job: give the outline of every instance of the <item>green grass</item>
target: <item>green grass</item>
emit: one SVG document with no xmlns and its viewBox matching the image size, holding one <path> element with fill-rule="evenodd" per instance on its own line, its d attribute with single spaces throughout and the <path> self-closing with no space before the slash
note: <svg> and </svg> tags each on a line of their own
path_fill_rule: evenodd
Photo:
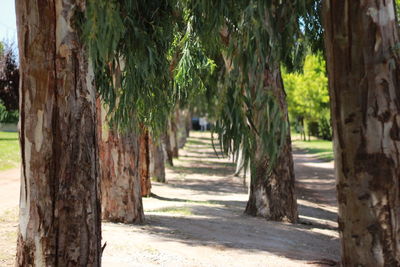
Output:
<svg viewBox="0 0 400 267">
<path fill-rule="evenodd" d="M 153 210 L 149 210 L 146 212 L 168 213 L 174 214 L 187 215 L 194 215 L 189 207 L 165 207 L 163 208 Z"/>
<path fill-rule="evenodd" d="M 18 166 L 20 162 L 20 150 L 19 146 L 18 133 L 14 132 L 0 132 L 0 171 L 18 167 Z"/>
<path fill-rule="evenodd" d="M 18 215 L 19 211 L 18 207 L 14 207 L 16 208 L 11 208 L 6 210 L 1 214 L 0 215 L 0 223 L 11 222 L 13 223 L 18 221 Z"/>
<path fill-rule="evenodd" d="M 196 145 L 211 146 L 211 144 L 209 142 L 197 140 L 193 138 L 189 138 L 191 139 L 188 139 L 186 144 L 184 145 Z"/>
<path fill-rule="evenodd" d="M 326 161 L 330 161 L 334 159 L 332 141 L 328 141 L 324 140 L 315 139 L 310 141 L 305 141 L 295 140 L 293 141 L 293 145 L 294 147 L 302 150 L 309 154 L 312 154 L 319 159 Z"/>
</svg>

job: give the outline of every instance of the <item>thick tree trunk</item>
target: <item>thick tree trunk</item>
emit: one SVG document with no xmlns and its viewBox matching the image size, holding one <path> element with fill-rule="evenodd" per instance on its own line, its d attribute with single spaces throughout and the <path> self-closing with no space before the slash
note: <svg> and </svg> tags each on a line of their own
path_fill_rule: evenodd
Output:
<svg viewBox="0 0 400 267">
<path fill-rule="evenodd" d="M 270 220 L 296 222 L 298 217 L 297 206 L 295 192 L 295 180 L 293 168 L 293 161 L 291 147 L 290 130 L 286 136 L 286 141 L 269 176 L 268 167 L 269 162 L 268 157 L 261 149 L 261 140 L 256 136 L 257 148 L 250 160 L 251 170 L 251 176 L 250 195 L 245 212 L 250 215 L 264 217 Z M 272 88 L 273 92 L 279 103 L 282 115 L 287 121 L 288 115 L 287 108 L 281 75 L 279 65 L 270 69 L 266 69 L 264 76 L 266 90 L 271 90 L 267 88 Z M 259 110 L 254 121 L 258 126 L 266 119 L 262 117 L 263 110 Z M 256 128 L 261 129 L 260 125 Z"/>
<path fill-rule="evenodd" d="M 330 0 L 325 3 L 324 9 L 325 39 L 334 134 L 336 174 L 339 208 L 339 229 L 342 242 L 342 262 L 344 266 L 400 266 L 400 153 L 400 92 L 399 38 L 396 25 L 393 1 L 375 0 L 356 1 L 350 0 L 336 1 Z"/>
<path fill-rule="evenodd" d="M 21 0 L 16 2 L 21 77 L 20 90 L 20 116 L 21 130 L 20 135 L 22 162 L 19 226 L 16 266 L 100 266 L 101 251 L 100 190 L 98 170 L 98 153 L 97 149 L 95 89 L 92 85 L 92 77 L 86 55 L 75 29 L 74 12 L 84 6 L 84 1 L 64 0 L 43 1 L 31 0 Z"/>
<path fill-rule="evenodd" d="M 150 196 L 151 192 L 150 168 L 150 161 L 149 134 L 147 129 L 145 130 L 144 130 L 140 136 L 139 141 L 140 145 L 139 150 L 139 170 L 141 186 L 141 192 L 142 196 Z"/>
<path fill-rule="evenodd" d="M 154 179 L 159 182 L 165 182 L 165 172 L 164 153 L 162 147 L 161 142 L 158 142 L 158 140 L 153 140 L 150 137 L 150 177 Z"/>
<path fill-rule="evenodd" d="M 144 216 L 141 192 L 141 184 L 139 176 L 139 145 L 137 136 L 133 133 L 117 133 L 115 130 L 109 129 L 105 117 L 105 111 L 101 109 L 100 99 L 98 99 L 97 108 L 98 114 L 98 122 L 99 149 L 100 159 L 101 181 L 102 218 L 109 221 L 127 223 L 140 223 L 144 221 Z"/>
</svg>

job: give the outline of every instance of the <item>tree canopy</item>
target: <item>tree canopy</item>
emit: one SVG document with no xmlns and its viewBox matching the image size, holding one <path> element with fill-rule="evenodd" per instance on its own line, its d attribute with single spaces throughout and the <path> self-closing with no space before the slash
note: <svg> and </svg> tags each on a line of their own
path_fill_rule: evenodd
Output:
<svg viewBox="0 0 400 267">
<path fill-rule="evenodd" d="M 321 54 L 311 54 L 306 57 L 302 72 L 289 73 L 286 71 L 283 72 L 283 77 L 287 94 L 288 106 L 292 122 L 301 121 L 302 124 L 304 120 L 305 127 L 309 127 L 311 123 L 317 123 L 319 132 L 317 135 L 329 139 L 331 138 L 329 102 L 328 83 L 326 72 L 325 62 Z"/>
<path fill-rule="evenodd" d="M 195 96 L 206 95 L 217 95 L 219 100 L 217 115 L 218 120 L 216 130 L 219 135 L 225 153 L 236 152 L 242 144 L 245 149 L 247 159 L 254 145 L 254 133 L 260 133 L 265 148 L 273 159 L 278 154 L 281 137 L 287 130 L 286 120 L 282 118 L 274 96 L 261 89 L 265 85 L 263 74 L 265 66 L 284 64 L 290 71 L 302 65 L 306 50 L 312 40 L 312 47 L 319 48 L 322 38 L 322 28 L 319 21 L 319 12 L 320 0 L 306 0 L 284 3 L 280 0 L 268 1 L 257 1 L 249 0 L 237 2 L 215 1 L 174 0 L 162 1 L 127 0 L 119 1 L 100 0 L 100 1 L 89 0 L 86 12 L 77 20 L 81 24 L 82 34 L 88 48 L 96 79 L 96 85 L 103 101 L 108 107 L 110 121 L 121 128 L 131 127 L 138 129 L 140 124 L 148 125 L 155 131 L 163 129 L 173 106 L 178 103 L 189 103 Z M 256 129 L 252 115 L 257 109 L 264 108 L 264 103 L 268 106 L 266 120 L 264 129 Z M 229 66 L 225 64 L 227 58 Z"/>
</svg>

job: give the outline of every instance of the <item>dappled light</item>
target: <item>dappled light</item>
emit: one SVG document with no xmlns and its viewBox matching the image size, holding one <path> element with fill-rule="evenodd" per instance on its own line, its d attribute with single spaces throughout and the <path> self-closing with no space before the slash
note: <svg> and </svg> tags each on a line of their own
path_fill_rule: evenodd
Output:
<svg viewBox="0 0 400 267">
<path fill-rule="evenodd" d="M 108 248 L 105 252 L 104 263 L 123 264 L 131 259 L 144 264 L 178 264 L 179 260 L 186 264 L 236 265 L 240 263 L 245 265 L 248 260 L 282 263 L 285 266 L 298 266 L 322 259 L 329 259 L 333 262 L 338 260 L 338 238 L 336 218 L 336 212 L 324 209 L 325 204 L 312 197 L 307 201 L 300 200 L 303 195 L 308 193 L 299 188 L 299 197 L 300 224 L 294 225 L 271 222 L 247 216 L 243 212 L 246 205 L 248 188 L 242 184 L 242 177 L 233 177 L 234 166 L 228 158 L 210 159 L 207 153 L 214 153 L 207 133 L 192 132 L 178 159 L 174 161 L 174 167 L 167 168 L 167 184 L 152 182 L 153 196 L 143 199 L 146 221 L 145 225 L 127 226 L 105 223 L 103 227 Z M 137 252 L 129 254 L 117 248 L 123 244 L 127 247 L 140 247 L 140 243 L 147 245 L 139 250 L 144 254 Z M 113 236 L 127 231 L 131 237 L 122 242 Z M 310 174 L 309 170 L 301 172 L 299 182 L 303 182 L 304 176 Z M 199 259 L 194 255 L 199 255 L 207 251 L 207 259 Z M 331 203 L 330 209 L 335 209 L 336 205 Z M 310 191 L 318 193 L 317 187 Z M 160 247 L 161 242 L 169 245 Z M 184 249 L 185 253 L 175 254 Z M 326 179 L 334 180 L 329 175 Z"/>
<path fill-rule="evenodd" d="M 400 1 L 368 0 L 227 1 L 221 0 L 2 0 L 0 11 L 0 196 L 0 266 L 77 266 L 81 267 L 180 266 L 400 266 L 400 96 L 399 92 L 400 78 Z"/>
</svg>

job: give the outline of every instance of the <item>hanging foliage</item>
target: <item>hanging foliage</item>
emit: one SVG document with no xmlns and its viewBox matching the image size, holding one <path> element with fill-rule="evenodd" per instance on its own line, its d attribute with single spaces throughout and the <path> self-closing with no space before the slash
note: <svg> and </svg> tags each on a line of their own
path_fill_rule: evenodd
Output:
<svg viewBox="0 0 400 267">
<path fill-rule="evenodd" d="M 274 95 L 266 86 L 263 73 L 266 67 L 284 63 L 288 69 L 294 69 L 301 64 L 309 32 L 317 36 L 320 25 L 312 18 L 318 16 L 319 1 L 312 0 L 294 1 L 257 1 L 163 0 L 148 1 L 142 0 L 89 0 L 82 28 L 83 36 L 87 43 L 96 78 L 96 85 L 103 100 L 108 106 L 110 121 L 122 128 L 131 127 L 134 123 L 145 124 L 155 130 L 163 128 L 172 107 L 179 101 L 183 105 L 204 94 L 219 95 L 217 130 L 225 153 L 237 152 L 243 142 L 246 158 L 250 157 L 256 135 L 263 141 L 262 146 L 270 156 L 271 163 L 278 155 L 283 141 L 281 137 L 287 130 L 286 120 L 281 113 Z M 266 123 L 256 125 L 254 115 L 262 111 L 265 116 Z M 227 59 L 230 64 L 225 66 L 221 58 Z"/>
<path fill-rule="evenodd" d="M 142 124 L 148 125 L 153 129 L 159 129 L 163 127 L 173 104 L 174 94 L 171 84 L 170 63 L 168 57 L 173 38 L 174 18 L 173 9 L 168 1 L 139 1 L 123 0 L 119 1 L 99 0 L 89 0 L 86 12 L 86 18 L 83 25 L 83 35 L 88 47 L 95 74 L 96 86 L 104 103 L 108 106 L 110 121 L 120 128 L 140 128 L 135 126 Z M 120 79 L 121 86 L 115 87 L 115 79 Z M 120 70 L 119 78 L 114 76 L 116 70 Z"/>
<path fill-rule="evenodd" d="M 242 145 L 244 152 L 245 160 L 248 161 L 255 150 L 256 142 L 256 137 L 262 140 L 262 147 L 269 157 L 269 166 L 272 167 L 284 142 L 288 129 L 286 119 L 280 110 L 272 89 L 266 86 L 264 74 L 266 68 L 282 63 L 290 70 L 300 69 L 305 57 L 306 47 L 310 46 L 310 40 L 318 37 L 318 44 L 314 42 L 313 46 L 317 49 L 322 46 L 322 28 L 318 21 L 320 1 L 269 1 L 188 1 L 182 1 L 187 11 L 193 18 L 193 29 L 200 38 L 203 47 L 206 47 L 211 57 L 215 57 L 216 52 L 222 54 L 225 59 L 226 67 L 219 76 L 219 90 L 215 92 L 219 95 L 218 118 L 215 130 L 219 136 L 222 149 L 227 153 L 236 153 Z M 256 119 L 261 113 L 263 116 L 262 121 Z"/>
</svg>

